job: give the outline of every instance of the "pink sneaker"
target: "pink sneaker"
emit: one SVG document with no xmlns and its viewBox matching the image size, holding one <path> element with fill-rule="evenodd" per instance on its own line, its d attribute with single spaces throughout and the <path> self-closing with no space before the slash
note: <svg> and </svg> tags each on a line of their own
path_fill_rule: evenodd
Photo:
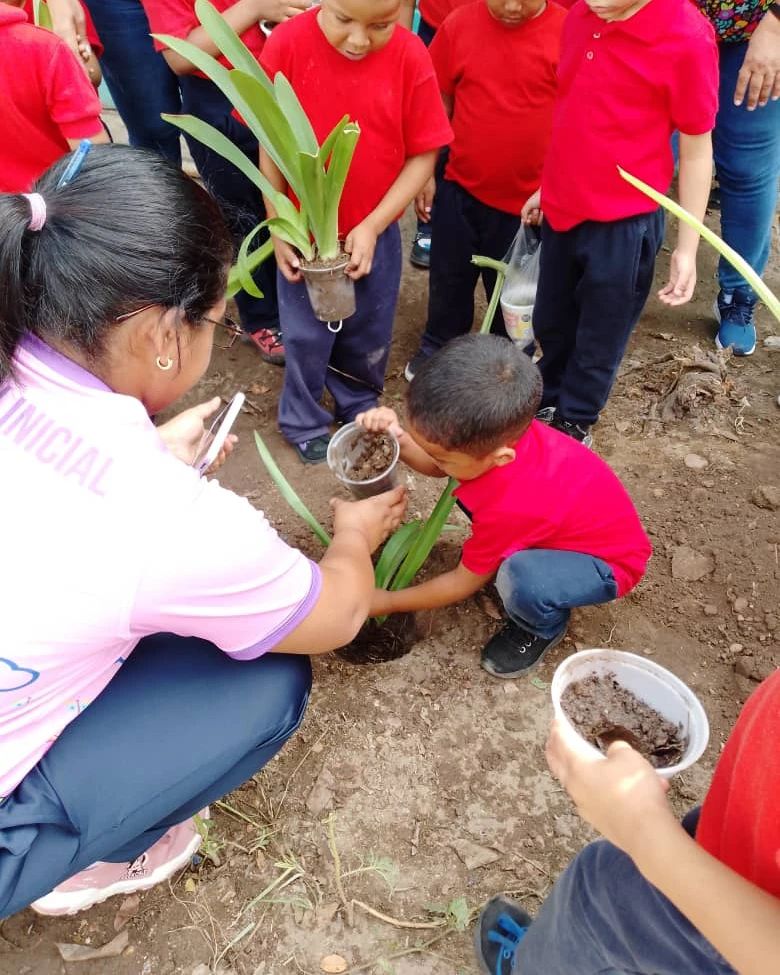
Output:
<svg viewBox="0 0 780 975">
<path fill-rule="evenodd" d="M 131 863 L 116 863 L 99 861 L 60 884 L 49 893 L 30 905 L 37 913 L 44 915 L 71 915 L 104 901 L 111 896 L 145 890 L 167 879 L 180 869 L 186 866 L 200 846 L 202 838 L 196 827 L 196 822 L 192 819 L 171 828 L 152 846 Z M 201 819 L 209 819 L 209 811 L 207 807 L 199 813 Z"/>
</svg>

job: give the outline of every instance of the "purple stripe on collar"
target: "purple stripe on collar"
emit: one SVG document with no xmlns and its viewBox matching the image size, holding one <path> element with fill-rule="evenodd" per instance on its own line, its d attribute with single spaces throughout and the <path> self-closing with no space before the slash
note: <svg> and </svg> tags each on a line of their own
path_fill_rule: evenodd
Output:
<svg viewBox="0 0 780 975">
<path fill-rule="evenodd" d="M 310 562 L 312 570 L 311 584 L 308 593 L 292 614 L 278 627 L 274 631 L 252 646 L 242 650 L 226 652 L 228 656 L 238 661 L 255 659 L 273 648 L 287 635 L 294 630 L 311 611 L 318 600 L 322 584 L 319 566 L 315 562 Z"/>
<path fill-rule="evenodd" d="M 111 392 L 110 388 L 104 382 L 71 359 L 61 353 L 33 334 L 28 332 L 22 338 L 19 344 L 22 349 L 60 375 L 82 386 Z"/>
</svg>

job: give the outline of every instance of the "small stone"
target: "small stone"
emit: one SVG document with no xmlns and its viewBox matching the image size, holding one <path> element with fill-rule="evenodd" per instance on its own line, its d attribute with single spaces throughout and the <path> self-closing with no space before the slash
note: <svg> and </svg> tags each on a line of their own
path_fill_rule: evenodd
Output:
<svg viewBox="0 0 780 975">
<path fill-rule="evenodd" d="M 323 973 L 328 973 L 328 975 L 338 975 L 347 971 L 348 964 L 342 956 L 336 954 L 332 954 L 323 957 L 320 962 L 320 968 Z"/>
<path fill-rule="evenodd" d="M 778 628 L 778 617 L 770 613 L 765 614 L 765 624 L 768 631 L 772 632 Z"/>
<path fill-rule="evenodd" d="M 755 488 L 751 497 L 752 502 L 759 508 L 775 511 L 780 508 L 780 488 L 774 485 L 760 485 Z"/>
<path fill-rule="evenodd" d="M 618 433 L 624 433 L 629 430 L 631 425 L 630 421 L 626 420 L 620 420 L 615 422 L 615 427 Z"/>
<path fill-rule="evenodd" d="M 780 335 L 772 335 L 764 338 L 763 342 L 763 346 L 767 349 L 772 350 L 780 350 Z"/>
<path fill-rule="evenodd" d="M 704 614 L 708 616 L 718 616 L 718 607 L 714 604 L 706 604 L 703 608 Z"/>
<path fill-rule="evenodd" d="M 652 489 L 652 495 L 657 498 L 663 497 L 665 493 L 663 489 L 658 487 Z"/>
<path fill-rule="evenodd" d="M 748 607 L 748 599 L 745 597 L 739 597 L 734 600 L 732 606 L 735 613 L 743 613 Z"/>
<path fill-rule="evenodd" d="M 687 468 L 694 470 L 703 470 L 709 465 L 709 461 L 700 455 L 694 453 L 690 453 L 684 456 L 684 463 Z"/>
<path fill-rule="evenodd" d="M 306 802 L 306 808 L 312 816 L 319 816 L 325 809 L 329 807 L 334 797 L 336 787 L 336 783 L 332 773 L 327 767 L 323 768 L 308 795 Z"/>
<path fill-rule="evenodd" d="M 744 647 L 741 643 L 732 643 L 729 647 L 729 652 L 735 655 L 740 653 L 743 651 Z"/>
<path fill-rule="evenodd" d="M 715 485 L 715 480 L 711 478 L 704 478 L 701 483 L 705 488 L 712 489 Z"/>
<path fill-rule="evenodd" d="M 672 556 L 671 573 L 673 578 L 685 581 L 698 581 L 711 573 L 715 567 L 715 561 L 713 556 L 698 552 L 688 546 L 680 545 L 674 549 Z"/>
</svg>

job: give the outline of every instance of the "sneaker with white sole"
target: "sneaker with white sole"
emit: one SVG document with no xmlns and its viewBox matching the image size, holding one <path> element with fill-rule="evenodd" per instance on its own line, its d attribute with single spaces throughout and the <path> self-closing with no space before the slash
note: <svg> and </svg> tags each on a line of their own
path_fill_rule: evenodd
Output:
<svg viewBox="0 0 780 975">
<path fill-rule="evenodd" d="M 713 311 L 719 326 L 715 341 L 717 349 L 731 348 L 734 356 L 750 356 L 756 349 L 756 330 L 753 318 L 757 298 L 748 288 L 737 288 L 732 292 L 720 291 L 716 299 Z"/>
<path fill-rule="evenodd" d="M 132 862 L 117 863 L 98 861 L 57 886 L 49 893 L 31 904 L 32 909 L 43 916 L 71 915 L 100 903 L 115 895 L 125 895 L 150 888 L 164 881 L 188 864 L 201 845 L 202 837 L 194 818 L 170 828 L 158 841 Z M 199 815 L 201 819 L 209 819 L 209 812 L 207 807 Z"/>
</svg>

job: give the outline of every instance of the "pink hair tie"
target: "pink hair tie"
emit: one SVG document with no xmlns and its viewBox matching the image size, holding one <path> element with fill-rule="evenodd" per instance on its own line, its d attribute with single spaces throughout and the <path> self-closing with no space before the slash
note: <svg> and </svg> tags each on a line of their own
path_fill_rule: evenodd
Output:
<svg viewBox="0 0 780 975">
<path fill-rule="evenodd" d="M 31 213 L 30 221 L 27 228 L 32 231 L 40 231 L 46 223 L 47 209 L 44 198 L 38 193 L 34 193 L 28 194 L 26 193 L 22 194 L 29 202 Z"/>
</svg>

